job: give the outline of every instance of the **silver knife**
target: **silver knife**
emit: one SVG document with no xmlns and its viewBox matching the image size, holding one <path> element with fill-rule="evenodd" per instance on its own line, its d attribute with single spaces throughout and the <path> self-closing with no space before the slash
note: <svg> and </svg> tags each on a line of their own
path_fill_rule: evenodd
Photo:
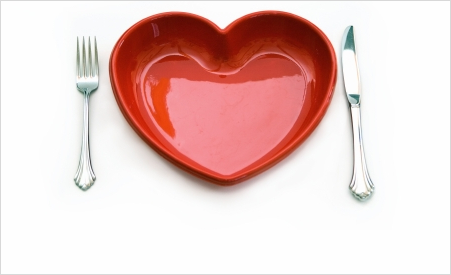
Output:
<svg viewBox="0 0 451 275">
<path fill-rule="evenodd" d="M 342 42 L 342 65 L 344 84 L 347 97 L 350 107 L 352 123 L 353 137 L 354 165 L 352 179 L 349 187 L 353 195 L 358 199 L 363 201 L 370 197 L 374 190 L 374 186 L 369 175 L 366 164 L 363 145 L 360 105 L 361 103 L 361 92 L 360 79 L 354 37 L 354 30 L 353 26 L 348 26 L 345 31 Z"/>
</svg>

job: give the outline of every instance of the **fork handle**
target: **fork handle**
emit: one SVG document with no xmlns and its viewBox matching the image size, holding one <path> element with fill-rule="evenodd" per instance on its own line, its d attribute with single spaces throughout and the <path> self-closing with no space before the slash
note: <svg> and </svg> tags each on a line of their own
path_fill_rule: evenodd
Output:
<svg viewBox="0 0 451 275">
<path fill-rule="evenodd" d="M 84 191 L 90 188 L 94 183 L 96 177 L 93 171 L 90 157 L 89 136 L 89 92 L 85 90 L 84 95 L 84 102 L 83 123 L 82 144 L 81 149 L 81 153 L 78 168 L 74 178 L 74 180 L 77 186 Z"/>
<path fill-rule="evenodd" d="M 353 133 L 354 164 L 353 173 L 352 179 L 349 187 L 351 191 L 356 198 L 360 200 L 365 200 L 370 197 L 374 190 L 374 186 L 368 172 L 365 159 L 363 144 L 361 121 L 361 115 L 360 106 L 358 105 L 356 106 L 351 106 L 351 113 Z"/>
</svg>

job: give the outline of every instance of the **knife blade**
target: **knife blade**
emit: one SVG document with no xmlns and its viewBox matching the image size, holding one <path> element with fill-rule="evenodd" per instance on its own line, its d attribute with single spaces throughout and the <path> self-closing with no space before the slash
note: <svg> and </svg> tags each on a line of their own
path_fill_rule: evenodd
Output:
<svg viewBox="0 0 451 275">
<path fill-rule="evenodd" d="M 342 67 L 345 90 L 350 107 L 353 133 L 353 138 L 354 164 L 351 182 L 349 187 L 353 195 L 358 199 L 363 201 L 369 198 L 374 193 L 374 185 L 369 175 L 366 163 L 363 145 L 362 129 L 361 124 L 361 114 L 360 110 L 361 102 L 361 92 L 360 77 L 356 52 L 354 32 L 354 26 L 348 26 L 345 30 L 342 41 Z"/>
<path fill-rule="evenodd" d="M 345 88 L 348 100 L 351 105 L 360 105 L 360 76 L 359 72 L 356 52 L 355 48 L 354 33 L 354 26 L 348 26 L 345 31 L 342 42 L 342 66 Z"/>
</svg>

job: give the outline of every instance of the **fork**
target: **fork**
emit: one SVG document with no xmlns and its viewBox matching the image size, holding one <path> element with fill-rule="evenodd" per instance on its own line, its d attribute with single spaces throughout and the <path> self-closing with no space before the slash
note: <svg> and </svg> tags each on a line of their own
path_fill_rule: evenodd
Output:
<svg viewBox="0 0 451 275">
<path fill-rule="evenodd" d="M 98 58 L 96 38 L 94 36 L 94 65 L 92 61 L 91 46 L 90 38 L 88 36 L 88 55 L 86 60 L 85 38 L 82 41 L 82 55 L 80 60 L 79 40 L 77 36 L 77 49 L 76 72 L 76 84 L 77 88 L 84 96 L 83 128 L 82 139 L 81 153 L 78 168 L 74 178 L 74 180 L 77 186 L 84 191 L 88 190 L 93 185 L 96 178 L 91 163 L 89 141 L 89 95 L 98 88 L 99 80 L 98 76 L 99 72 Z"/>
</svg>

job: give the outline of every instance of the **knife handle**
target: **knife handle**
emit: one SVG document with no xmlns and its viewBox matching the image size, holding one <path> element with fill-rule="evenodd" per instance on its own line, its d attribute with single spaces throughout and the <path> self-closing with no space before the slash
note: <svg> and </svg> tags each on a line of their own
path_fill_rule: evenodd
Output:
<svg viewBox="0 0 451 275">
<path fill-rule="evenodd" d="M 361 121 L 361 116 L 360 105 L 351 105 L 351 114 L 353 134 L 354 163 L 352 179 L 349 187 L 353 195 L 358 199 L 362 201 L 368 199 L 374 191 L 374 186 L 369 175 L 366 164 L 364 152 L 363 143 Z"/>
</svg>

